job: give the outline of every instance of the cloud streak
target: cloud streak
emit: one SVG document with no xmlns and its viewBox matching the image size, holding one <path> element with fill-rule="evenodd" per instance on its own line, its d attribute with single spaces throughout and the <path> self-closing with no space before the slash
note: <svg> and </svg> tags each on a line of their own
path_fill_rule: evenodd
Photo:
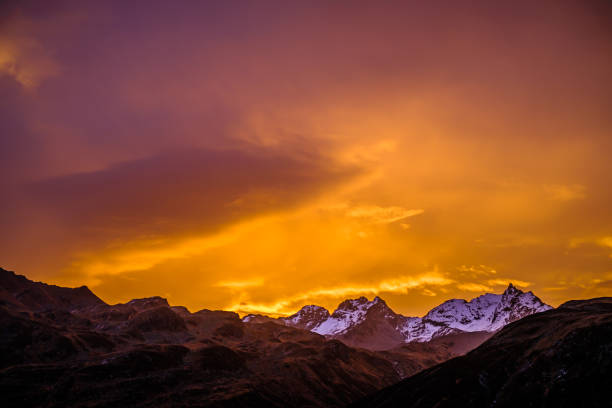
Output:
<svg viewBox="0 0 612 408">
<path fill-rule="evenodd" d="M 397 206 L 384 207 L 378 206 L 358 206 L 347 209 L 346 214 L 350 217 L 367 220 L 376 224 L 389 224 L 424 213 L 424 209 L 408 209 Z"/>
<path fill-rule="evenodd" d="M 315 289 L 295 295 L 290 298 L 281 299 L 271 303 L 265 304 L 259 303 L 255 304 L 244 302 L 227 307 L 229 309 L 243 314 L 254 313 L 264 313 L 274 315 L 284 315 L 291 314 L 297 311 L 296 304 L 299 310 L 302 302 L 320 298 L 325 298 L 342 299 L 348 297 L 366 294 L 375 295 L 382 293 L 405 293 L 409 289 L 425 288 L 429 286 L 445 286 L 454 282 L 435 271 L 415 276 L 405 276 L 381 281 L 374 285 L 354 285 L 330 287 Z"/>
</svg>

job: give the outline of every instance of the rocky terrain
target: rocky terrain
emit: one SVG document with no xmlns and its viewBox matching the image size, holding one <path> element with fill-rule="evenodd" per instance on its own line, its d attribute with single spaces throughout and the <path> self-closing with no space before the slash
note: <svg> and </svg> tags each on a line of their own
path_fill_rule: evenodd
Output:
<svg viewBox="0 0 612 408">
<path fill-rule="evenodd" d="M 424 371 L 383 390 L 357 403 L 353 407 L 428 407 L 589 407 L 611 407 L 612 401 L 612 298 L 599 298 L 582 301 L 570 301 L 555 309 L 527 317 L 508 325 L 480 346 L 464 356 L 458 357 Z"/>
<path fill-rule="evenodd" d="M 383 352 L 377 352 L 349 347 L 340 341 L 309 331 L 269 321 L 259 324 L 245 323 L 233 312 L 203 310 L 193 313 L 182 307 L 171 306 L 161 297 L 136 299 L 124 304 L 107 305 L 87 288 L 64 288 L 31 281 L 22 276 L 0 269 L 0 389 L 3 407 L 148 407 L 181 406 L 204 407 L 336 407 L 343 406 L 419 371 L 456 355 L 455 340 L 451 338 L 436 344 L 414 343 Z"/>
<path fill-rule="evenodd" d="M 306 306 L 293 316 L 277 319 L 252 314 L 242 319 L 234 312 L 202 310 L 193 313 L 183 307 L 169 305 L 165 298 L 157 297 L 132 300 L 124 304 L 107 305 L 86 287 L 65 288 L 32 281 L 0 267 L 0 389 L 3 407 L 161 407 L 178 406 L 201 407 L 288 407 L 399 406 L 429 407 L 606 406 L 602 401 L 611 401 L 605 387 L 610 377 L 612 345 L 612 299 L 574 301 L 552 310 L 530 292 L 525 293 L 510 285 L 501 295 L 485 294 L 470 301 L 450 300 L 433 309 L 423 318 L 407 317 L 394 313 L 381 298 L 345 300 L 332 314 L 319 306 Z"/>
</svg>

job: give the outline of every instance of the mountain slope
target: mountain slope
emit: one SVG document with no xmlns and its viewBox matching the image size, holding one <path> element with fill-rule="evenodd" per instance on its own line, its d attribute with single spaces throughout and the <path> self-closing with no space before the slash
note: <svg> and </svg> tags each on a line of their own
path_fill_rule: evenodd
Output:
<svg viewBox="0 0 612 408">
<path fill-rule="evenodd" d="M 85 286 L 77 288 L 69 288 L 52 285 L 48 285 L 44 283 L 31 281 L 21 275 L 18 275 L 13 272 L 0 268 L 0 304 L 10 305 L 17 308 L 40 311 L 51 309 L 75 309 L 96 306 L 106 304 Z"/>
<path fill-rule="evenodd" d="M 401 334 L 396 327 L 401 316 L 394 313 L 381 298 L 376 297 L 370 302 L 365 297 L 361 298 L 342 302 L 329 318 L 312 330 L 317 333 L 338 339 L 352 346 L 376 350 L 385 350 L 397 347 L 405 342 Z"/>
<path fill-rule="evenodd" d="M 488 407 L 611 407 L 612 389 L 609 382 L 612 377 L 612 298 L 600 298 L 590 300 L 569 302 L 556 309 L 530 316 L 508 325 L 483 344 L 464 356 L 458 357 L 424 371 L 357 403 L 354 407 Z"/>
</svg>

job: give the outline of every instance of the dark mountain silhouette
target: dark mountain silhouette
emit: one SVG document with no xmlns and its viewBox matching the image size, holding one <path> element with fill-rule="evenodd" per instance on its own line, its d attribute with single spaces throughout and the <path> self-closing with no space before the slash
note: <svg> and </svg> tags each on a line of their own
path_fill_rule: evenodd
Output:
<svg viewBox="0 0 612 408">
<path fill-rule="evenodd" d="M 105 303 L 90 291 L 85 285 L 78 288 L 69 288 L 52 285 L 48 285 L 44 283 L 31 281 L 23 276 L 14 274 L 15 273 L 0 268 L 0 305 L 10 305 L 14 307 L 36 311 L 55 310 L 66 310 L 79 309 L 99 305 L 105 305 Z"/>
</svg>

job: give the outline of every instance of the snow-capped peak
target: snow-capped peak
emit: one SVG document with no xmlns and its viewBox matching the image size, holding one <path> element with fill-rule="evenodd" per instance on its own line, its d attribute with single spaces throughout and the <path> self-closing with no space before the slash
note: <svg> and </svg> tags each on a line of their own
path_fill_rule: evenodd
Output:
<svg viewBox="0 0 612 408">
<path fill-rule="evenodd" d="M 482 331 L 487 329 L 489 322 L 488 316 L 491 316 L 500 301 L 502 295 L 487 293 L 471 300 L 468 302 L 462 299 L 453 299 L 445 302 L 431 310 L 423 319 L 425 321 L 430 321 L 444 324 L 448 327 L 465 331 Z"/>
<path fill-rule="evenodd" d="M 417 341 L 428 341 L 436 337 L 459 332 L 495 332 L 507 324 L 531 314 L 551 309 L 551 307 L 543 303 L 531 292 L 525 293 L 510 283 L 502 294 L 487 293 L 468 301 L 461 299 L 451 299 L 432 309 L 423 318 L 415 317 L 407 317 L 394 313 L 378 295 L 371 301 L 364 297 L 346 300 L 340 304 L 331 316 L 310 330 L 328 336 L 342 336 L 361 324 L 367 319 L 383 319 L 390 323 L 406 342 Z"/>
<path fill-rule="evenodd" d="M 305 306 L 292 316 L 277 319 L 284 324 L 314 332 L 325 336 L 344 339 L 357 336 L 361 344 L 365 342 L 364 338 L 370 338 L 378 344 L 382 344 L 381 335 L 389 338 L 388 344 L 397 341 L 409 342 L 416 341 L 420 342 L 429 341 L 437 337 L 460 332 L 495 332 L 507 324 L 531 314 L 552 309 L 531 292 L 523 292 L 511 283 L 502 294 L 487 293 L 467 301 L 462 299 L 450 299 L 431 310 L 423 317 L 407 317 L 393 312 L 381 298 L 377 296 L 371 301 L 364 296 L 354 299 L 348 299 L 342 302 L 331 315 L 325 308 L 314 305 Z M 256 322 L 261 320 L 261 316 L 248 316 L 242 319 L 246 322 Z"/>
<path fill-rule="evenodd" d="M 371 301 L 363 296 L 357 299 L 349 299 L 342 302 L 329 318 L 322 322 L 316 327 L 312 329 L 313 332 L 324 335 L 336 335 L 341 334 L 350 328 L 360 323 L 364 320 L 367 313 L 374 305 L 382 305 L 386 306 L 385 302 L 377 296 Z"/>
<path fill-rule="evenodd" d="M 541 300 L 530 291 L 525 293 L 510 284 L 501 296 L 500 300 L 496 308 L 491 317 L 491 324 L 488 331 L 495 331 L 500 329 L 507 324 L 522 318 L 528 315 L 552 309 L 549 305 L 544 304 Z"/>
<path fill-rule="evenodd" d="M 330 317 L 329 311 L 321 306 L 313 305 L 308 305 L 303 307 L 295 314 L 285 318 L 280 319 L 287 325 L 307 330 L 311 330 Z"/>
<path fill-rule="evenodd" d="M 522 294 L 523 292 L 517 288 L 510 282 L 508 286 L 505 290 L 503 294 L 503 295 L 510 296 L 514 296 Z"/>
<path fill-rule="evenodd" d="M 457 331 L 472 332 L 480 331 L 493 332 L 498 330 L 507 324 L 531 314 L 548 310 L 552 308 L 543 303 L 531 292 L 525 293 L 510 283 L 506 290 L 501 295 L 488 293 L 475 298 L 469 301 L 458 299 L 449 300 L 434 308 L 421 319 L 408 319 L 400 329 L 408 341 L 428 341 L 435 337 Z"/>
</svg>

